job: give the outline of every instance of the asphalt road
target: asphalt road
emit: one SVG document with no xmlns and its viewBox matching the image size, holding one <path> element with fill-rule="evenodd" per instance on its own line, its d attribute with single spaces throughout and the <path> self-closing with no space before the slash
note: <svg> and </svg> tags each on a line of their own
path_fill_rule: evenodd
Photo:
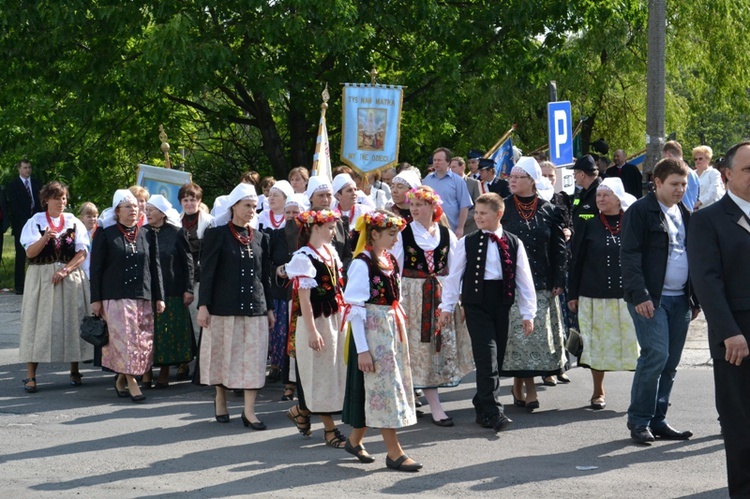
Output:
<svg viewBox="0 0 750 499">
<path fill-rule="evenodd" d="M 424 464 L 424 470 L 410 474 L 385 469 L 385 447 L 376 431 L 371 431 L 364 443 L 378 461 L 365 466 L 343 451 L 324 446 L 321 421 L 315 420 L 311 439 L 302 438 L 283 414 L 293 403 L 280 401 L 282 384 L 270 384 L 258 395 L 258 415 L 270 428 L 263 433 L 245 429 L 239 419 L 243 399 L 230 395 L 231 424 L 218 424 L 213 420 L 212 389 L 175 381 L 168 389 L 146 391 L 149 400 L 141 406 L 115 396 L 111 375 L 82 364 L 84 386 L 69 386 L 66 364 L 41 364 L 38 373 L 39 393 L 25 394 L 21 382 L 26 370 L 17 360 L 20 297 L 4 294 L 0 296 L 0 490 L 3 497 L 237 497 L 255 495 L 265 497 L 369 497 L 411 494 L 427 497 L 512 497 L 517 498 L 606 497 L 619 498 L 726 497 L 726 474 L 723 448 L 713 402 L 713 382 L 702 319 L 693 323 L 673 393 L 670 421 L 677 429 L 690 429 L 696 435 L 688 442 L 657 442 L 649 447 L 633 445 L 625 425 L 632 373 L 611 373 L 606 375 L 607 409 L 595 412 L 587 408 L 591 392 L 590 373 L 577 367 L 568 373 L 574 382 L 552 388 L 538 386 L 541 409 L 533 414 L 509 406 L 506 413 L 516 421 L 510 430 L 496 434 L 475 424 L 470 400 L 474 389 L 472 374 L 457 388 L 442 390 L 443 405 L 456 422 L 454 428 L 440 428 L 430 423 L 429 414 L 416 425 L 398 432 L 406 453 Z M 502 381 L 501 401 L 512 404 L 509 380 Z"/>
</svg>

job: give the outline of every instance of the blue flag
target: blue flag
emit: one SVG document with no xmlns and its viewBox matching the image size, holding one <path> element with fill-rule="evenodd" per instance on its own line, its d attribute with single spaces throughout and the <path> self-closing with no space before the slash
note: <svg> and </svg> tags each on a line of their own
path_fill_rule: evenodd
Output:
<svg viewBox="0 0 750 499">
<path fill-rule="evenodd" d="M 491 156 L 495 163 L 496 178 L 497 177 L 503 178 L 509 176 L 514 165 L 513 146 L 511 137 L 508 137 L 503 143 Z"/>
</svg>

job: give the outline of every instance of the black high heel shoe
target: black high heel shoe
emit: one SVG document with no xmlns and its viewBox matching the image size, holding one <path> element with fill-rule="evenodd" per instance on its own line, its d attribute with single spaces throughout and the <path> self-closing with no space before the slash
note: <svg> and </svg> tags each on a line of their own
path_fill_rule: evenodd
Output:
<svg viewBox="0 0 750 499">
<path fill-rule="evenodd" d="M 514 390 L 512 390 L 512 394 L 513 398 L 514 406 L 521 408 L 527 407 L 526 406 L 526 401 L 517 398 Z"/>
<path fill-rule="evenodd" d="M 526 405 L 525 405 L 527 412 L 531 413 L 535 410 L 540 408 L 540 404 L 538 400 L 530 402 L 526 402 Z"/>
<path fill-rule="evenodd" d="M 229 423 L 230 421 L 230 417 L 228 413 L 226 414 L 220 415 L 216 413 L 216 409 L 217 405 L 215 399 L 214 402 L 214 408 L 215 418 L 217 422 L 222 423 Z"/>
<path fill-rule="evenodd" d="M 115 376 L 114 384 L 114 388 L 118 397 L 125 398 L 130 396 L 129 392 L 127 388 L 125 390 L 121 391 L 119 389 L 117 383 L 117 376 Z"/>
<path fill-rule="evenodd" d="M 267 429 L 266 425 L 261 421 L 253 422 L 248 420 L 245 415 L 243 410 L 241 417 L 244 426 L 252 428 L 253 430 L 260 431 Z"/>
</svg>

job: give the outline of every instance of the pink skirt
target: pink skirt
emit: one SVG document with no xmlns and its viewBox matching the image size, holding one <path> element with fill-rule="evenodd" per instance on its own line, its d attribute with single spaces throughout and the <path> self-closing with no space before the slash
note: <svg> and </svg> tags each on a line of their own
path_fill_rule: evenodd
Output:
<svg viewBox="0 0 750 499">
<path fill-rule="evenodd" d="M 211 315 L 210 326 L 203 329 L 200 350 L 200 380 L 203 385 L 221 385 L 229 389 L 261 389 L 265 383 L 265 371 L 268 352 L 268 341 L 269 333 L 267 316 L 223 316 Z"/>
<path fill-rule="evenodd" d="M 153 363 L 153 353 L 154 319 L 151 301 L 133 299 L 103 300 L 104 317 L 107 323 L 109 334 L 109 343 L 102 347 L 102 360 L 101 365 L 118 373 L 138 376 L 143 374 L 150 369 Z"/>
</svg>

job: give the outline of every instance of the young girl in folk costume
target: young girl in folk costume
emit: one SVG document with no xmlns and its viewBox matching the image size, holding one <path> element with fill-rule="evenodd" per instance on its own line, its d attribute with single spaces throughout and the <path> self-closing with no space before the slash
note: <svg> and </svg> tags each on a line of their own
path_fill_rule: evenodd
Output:
<svg viewBox="0 0 750 499">
<path fill-rule="evenodd" d="M 417 424 L 409 356 L 409 349 L 404 312 L 399 301 L 401 296 L 399 269 L 396 259 L 388 251 L 395 245 L 399 233 L 406 225 L 404 220 L 390 212 L 377 211 L 360 218 L 358 225 L 360 235 L 354 258 L 349 269 L 347 286 L 344 296 L 348 308 L 353 342 L 349 341 L 346 395 L 344 406 L 343 421 L 353 427 L 344 449 L 365 464 L 375 461 L 362 444 L 367 427 L 379 428 L 387 448 L 386 466 L 401 471 L 416 471 L 423 466 L 405 455 L 397 438 L 396 429 Z"/>
<path fill-rule="evenodd" d="M 310 437 L 310 414 L 318 414 L 324 423 L 326 444 L 335 448 L 343 448 L 346 439 L 335 426 L 332 415 L 342 410 L 346 376 L 346 368 L 344 358 L 344 334 L 341 327 L 341 281 L 342 264 L 332 243 L 339 214 L 329 210 L 309 210 L 302 213 L 295 220 L 300 229 L 299 248 L 285 268 L 285 273 L 293 282 L 293 294 L 290 327 L 289 355 L 296 359 L 297 386 L 299 403 L 288 411 L 287 415 L 303 436 Z"/>
<path fill-rule="evenodd" d="M 474 369 L 470 339 L 461 313 L 453 313 L 453 320 L 445 327 L 439 327 L 438 323 L 443 279 L 447 275 L 449 262 L 457 241 L 454 234 L 445 226 L 438 224 L 442 213 L 440 197 L 427 185 L 409 191 L 407 195 L 414 220 L 401 233 L 393 252 L 396 257 L 403 276 L 403 296 L 402 303 L 409 320 L 408 337 L 412 376 L 414 387 L 424 389 L 424 395 L 429 404 L 433 423 L 439 426 L 454 426 L 453 420 L 444 411 L 440 402 L 437 387 L 457 386 L 465 375 Z"/>
<path fill-rule="evenodd" d="M 336 202 L 336 209 L 342 218 L 345 217 L 348 224 L 348 229 L 350 236 L 350 243 L 353 250 L 357 243 L 356 222 L 364 214 L 372 211 L 372 207 L 357 202 L 357 188 L 355 182 L 349 174 L 345 173 L 339 173 L 333 180 L 333 191 Z"/>
</svg>

